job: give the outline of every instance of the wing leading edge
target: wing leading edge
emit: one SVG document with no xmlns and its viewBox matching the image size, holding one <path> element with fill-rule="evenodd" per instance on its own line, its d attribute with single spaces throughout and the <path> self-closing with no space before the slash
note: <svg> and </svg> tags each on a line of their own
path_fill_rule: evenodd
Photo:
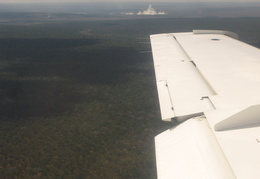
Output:
<svg viewBox="0 0 260 179">
<path fill-rule="evenodd" d="M 249 178 L 260 178 L 260 112 L 260 97 L 259 93 L 260 89 L 260 50 L 237 40 L 237 35 L 231 32 L 221 31 L 209 31 L 197 30 L 192 32 L 182 33 L 157 34 L 150 36 L 153 55 L 155 72 L 162 119 L 166 121 L 176 120 L 186 121 L 175 128 L 161 133 L 155 138 L 157 167 L 158 178 L 236 178 L 240 179 Z"/>
</svg>

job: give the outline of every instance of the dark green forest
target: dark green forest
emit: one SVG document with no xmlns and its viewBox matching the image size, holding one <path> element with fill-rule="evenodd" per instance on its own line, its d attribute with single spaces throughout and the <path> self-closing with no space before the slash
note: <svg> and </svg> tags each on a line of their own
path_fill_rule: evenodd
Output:
<svg viewBox="0 0 260 179">
<path fill-rule="evenodd" d="M 149 38 L 149 34 L 176 32 L 186 32 L 198 29 L 228 30 L 238 33 L 240 40 L 260 48 L 260 18 L 222 18 L 186 19 L 162 18 L 160 19 L 141 19 L 85 21 L 72 21 L 32 23 L 0 23 L 0 165 L 0 178 L 85 178 L 98 179 L 102 178 L 125 179 L 149 179 L 156 178 L 156 166 L 154 146 L 154 136 L 177 124 L 161 121 Z"/>
</svg>

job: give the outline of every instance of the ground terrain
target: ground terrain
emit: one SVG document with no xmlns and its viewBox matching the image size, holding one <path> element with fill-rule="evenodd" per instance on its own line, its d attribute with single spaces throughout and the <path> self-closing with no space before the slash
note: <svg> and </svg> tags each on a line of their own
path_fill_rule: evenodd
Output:
<svg viewBox="0 0 260 179">
<path fill-rule="evenodd" d="M 35 14 L 26 14 L 26 18 L 16 17 L 17 21 L 2 18 L 0 25 L 0 152 L 0 178 L 132 178 L 156 178 L 156 173 L 154 143 L 154 136 L 167 129 L 173 127 L 175 123 L 167 123 L 161 121 L 154 74 L 149 38 L 149 34 L 188 31 L 202 29 L 229 30 L 239 34 L 241 40 L 260 48 L 260 18 L 165 18 L 88 20 L 81 19 L 59 20 L 45 21 L 27 18 Z"/>
</svg>

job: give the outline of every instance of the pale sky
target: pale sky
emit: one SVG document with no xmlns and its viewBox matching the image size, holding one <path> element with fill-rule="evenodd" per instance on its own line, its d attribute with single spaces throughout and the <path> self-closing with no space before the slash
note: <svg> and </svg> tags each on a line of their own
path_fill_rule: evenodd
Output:
<svg viewBox="0 0 260 179">
<path fill-rule="evenodd" d="M 31 2 L 35 2 L 33 3 L 40 2 L 75 2 L 73 3 L 80 2 L 260 2 L 260 0 L 0 0 L 0 3 L 16 3 Z"/>
</svg>

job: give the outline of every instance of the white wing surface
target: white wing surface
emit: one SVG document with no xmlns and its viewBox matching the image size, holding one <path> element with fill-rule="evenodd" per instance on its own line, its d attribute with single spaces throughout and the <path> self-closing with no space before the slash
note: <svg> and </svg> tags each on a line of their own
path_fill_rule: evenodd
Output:
<svg viewBox="0 0 260 179">
<path fill-rule="evenodd" d="M 224 178 L 228 179 L 235 178 L 239 179 L 260 178 L 260 50 L 256 48 L 234 39 L 238 36 L 232 32 L 196 30 L 196 31 L 184 33 L 175 33 L 151 35 L 151 41 L 158 92 L 162 119 L 168 121 L 174 120 L 185 121 L 175 128 L 164 132 L 155 138 L 157 167 L 158 178 L 176 178 L 180 179 L 185 178 L 189 179 L 192 178 Z"/>
</svg>

